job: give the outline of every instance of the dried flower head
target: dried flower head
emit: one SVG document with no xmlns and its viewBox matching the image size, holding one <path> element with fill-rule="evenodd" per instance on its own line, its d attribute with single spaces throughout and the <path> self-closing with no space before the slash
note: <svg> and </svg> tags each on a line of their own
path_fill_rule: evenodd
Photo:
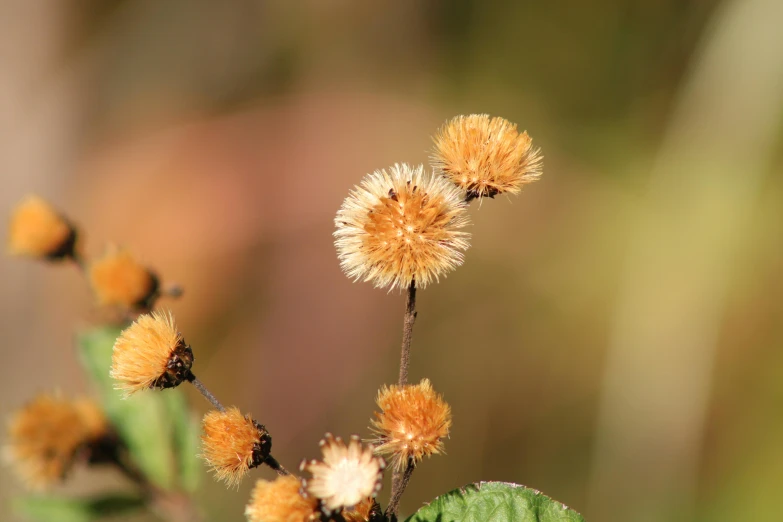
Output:
<svg viewBox="0 0 783 522">
<path fill-rule="evenodd" d="M 516 125 L 500 117 L 490 118 L 487 114 L 456 117 L 442 127 L 434 138 L 435 146 L 431 160 L 435 168 L 466 193 L 466 199 L 489 197 L 504 193 L 516 194 L 520 192 L 522 185 L 535 181 L 542 175 L 542 158 L 539 149 L 532 148 L 532 140 L 526 132 L 518 133 Z"/>
<path fill-rule="evenodd" d="M 340 438 L 327 433 L 320 443 L 323 457 L 322 461 L 302 462 L 300 469 L 312 473 L 312 479 L 305 481 L 305 489 L 307 493 L 321 500 L 325 511 L 329 512 L 343 508 L 351 509 L 367 497 L 375 497 L 382 484 L 382 471 L 385 466 L 383 459 L 376 457 L 372 446 L 363 447 L 359 436 L 352 436 L 347 446 Z"/>
<path fill-rule="evenodd" d="M 244 415 L 235 407 L 231 407 L 223 411 L 210 411 L 204 416 L 203 423 L 204 434 L 202 438 L 202 457 L 212 469 L 217 479 L 225 481 L 229 486 L 238 485 L 241 480 L 250 468 L 257 467 L 265 461 L 269 455 L 271 448 L 271 438 L 263 426 L 254 421 L 250 416 Z"/>
<path fill-rule="evenodd" d="M 335 243 L 344 273 L 356 280 L 372 281 L 376 287 L 407 288 L 414 281 L 419 289 L 463 263 L 463 253 L 468 247 L 469 234 L 460 230 L 470 222 L 458 190 L 440 176 L 425 174 L 423 166 L 413 168 L 405 164 L 396 164 L 389 170 L 376 171 L 366 177 L 344 202 L 336 216 Z"/>
<path fill-rule="evenodd" d="M 90 264 L 88 274 L 91 285 L 99 303 L 103 305 L 114 305 L 137 310 L 146 310 L 152 308 L 158 289 L 158 278 L 152 271 L 138 263 L 128 251 L 114 248 L 110 248 L 103 257 Z"/>
<path fill-rule="evenodd" d="M 9 226 L 8 247 L 12 254 L 53 260 L 68 257 L 74 257 L 77 235 L 76 229 L 48 203 L 38 196 L 30 195 L 20 202 L 12 214 Z"/>
<path fill-rule="evenodd" d="M 108 433 L 108 424 L 99 407 L 93 402 L 86 399 L 72 401 L 56 395 L 44 394 L 39 396 L 20 410 L 10 416 L 8 428 L 8 444 L 4 449 L 4 455 L 13 465 L 18 474 L 29 487 L 40 488 L 51 485 L 63 479 L 80 456 L 80 450 L 86 449 L 89 444 L 99 440 Z"/>
<path fill-rule="evenodd" d="M 136 321 L 122 332 L 115 342 L 113 349 L 111 376 L 120 382 L 115 386 L 129 394 L 148 388 L 168 388 L 176 386 L 191 376 L 190 370 L 194 359 L 191 348 L 187 346 L 177 329 L 171 313 L 153 312 L 138 317 Z"/>
<path fill-rule="evenodd" d="M 443 449 L 442 439 L 448 436 L 451 423 L 451 413 L 449 405 L 443 400 L 442 396 L 434 391 L 428 379 L 423 379 L 418 385 L 394 385 L 381 388 L 376 402 L 382 411 L 375 413 L 375 419 L 371 421 L 373 430 L 378 436 L 376 453 L 391 456 L 395 468 L 400 469 L 406 466 L 409 460 L 419 462 L 423 457 L 441 453 Z"/>
<path fill-rule="evenodd" d="M 258 480 L 252 492 L 250 502 L 246 507 L 245 514 L 249 522 L 304 522 L 318 519 L 317 503 L 316 499 L 304 497 L 300 492 L 301 484 L 297 478 L 290 475 L 279 477 L 272 481 Z"/>
<path fill-rule="evenodd" d="M 376 500 L 372 497 L 368 497 L 358 504 L 351 510 L 345 510 L 342 512 L 342 516 L 346 522 L 368 522 L 371 520 L 379 519 L 383 520 L 380 508 Z"/>
</svg>

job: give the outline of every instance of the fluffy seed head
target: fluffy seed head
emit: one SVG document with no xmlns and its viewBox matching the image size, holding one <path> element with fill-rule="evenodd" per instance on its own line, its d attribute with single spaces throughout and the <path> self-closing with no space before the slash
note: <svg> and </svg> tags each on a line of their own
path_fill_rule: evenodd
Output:
<svg viewBox="0 0 783 522">
<path fill-rule="evenodd" d="M 322 461 L 302 462 L 300 469 L 312 473 L 312 479 L 306 481 L 305 486 L 307 493 L 321 500 L 324 508 L 328 512 L 344 508 L 351 509 L 368 497 L 375 497 L 381 486 L 382 472 L 385 465 L 383 459 L 376 457 L 372 446 L 363 447 L 359 437 L 353 435 L 347 445 L 340 438 L 328 433 L 320 443 L 323 457 Z"/>
<path fill-rule="evenodd" d="M 487 114 L 456 117 L 442 127 L 434 138 L 435 145 L 431 160 L 434 167 L 466 193 L 466 199 L 489 197 L 504 193 L 518 194 L 523 185 L 537 180 L 542 175 L 542 158 L 539 149 L 532 148 L 532 140 L 526 132 L 519 133 L 515 124 L 499 117 L 490 118 Z"/>
<path fill-rule="evenodd" d="M 3 449 L 3 455 L 13 466 L 20 478 L 31 488 L 38 489 L 51 485 L 63 479 L 79 457 L 80 450 L 107 435 L 109 430 L 108 423 L 99 407 L 88 399 L 70 400 L 53 394 L 44 394 L 39 396 L 20 410 L 11 415 L 8 425 L 8 444 Z"/>
<path fill-rule="evenodd" d="M 300 493 L 301 486 L 300 481 L 294 477 L 289 475 L 280 477 L 272 481 L 258 480 L 252 492 L 250 502 L 246 507 L 245 514 L 249 522 L 304 522 L 318 519 L 317 500 L 313 498 L 306 498 Z"/>
<path fill-rule="evenodd" d="M 222 412 L 217 410 L 208 412 L 203 418 L 202 457 L 211 468 L 218 480 L 224 481 L 230 486 L 238 485 L 249 469 L 260 465 L 269 455 L 271 448 L 271 438 L 264 428 L 247 415 L 243 415 L 237 407 L 231 407 Z"/>
<path fill-rule="evenodd" d="M 53 260 L 68 257 L 73 257 L 77 234 L 76 229 L 47 202 L 38 196 L 30 195 L 20 202 L 13 212 L 9 224 L 8 247 L 12 254 Z"/>
<path fill-rule="evenodd" d="M 140 315 L 134 323 L 123 331 L 115 342 L 113 349 L 111 376 L 118 381 L 116 388 L 125 391 L 128 395 L 147 388 L 166 388 L 175 387 L 188 378 L 193 361 L 192 349 L 187 346 L 177 329 L 171 312 L 156 312 Z"/>
<path fill-rule="evenodd" d="M 115 305 L 130 309 L 142 310 L 151 308 L 158 289 L 158 279 L 152 271 L 138 263 L 127 250 L 110 249 L 102 258 L 90 264 L 88 275 L 91 285 L 99 303 L 103 305 Z"/>
<path fill-rule="evenodd" d="M 428 379 L 423 379 L 418 385 L 394 385 L 382 388 L 378 394 L 377 403 L 382 412 L 375 412 L 375 419 L 371 421 L 373 430 L 378 436 L 376 453 L 391 456 L 395 468 L 400 469 L 404 468 L 410 459 L 417 463 L 424 457 L 443 452 L 443 439 L 448 436 L 451 423 L 451 413 L 449 405 L 443 400 L 442 396 L 434 391 Z"/>
<path fill-rule="evenodd" d="M 470 222 L 458 190 L 443 177 L 424 172 L 423 166 L 413 168 L 405 164 L 398 164 L 387 170 L 380 170 L 368 175 L 343 203 L 335 219 L 335 243 L 343 271 L 354 280 L 372 281 L 376 287 L 405 289 L 415 280 L 417 288 L 421 288 L 460 265 L 463 260 L 463 253 L 468 247 L 469 234 L 460 230 Z"/>
</svg>

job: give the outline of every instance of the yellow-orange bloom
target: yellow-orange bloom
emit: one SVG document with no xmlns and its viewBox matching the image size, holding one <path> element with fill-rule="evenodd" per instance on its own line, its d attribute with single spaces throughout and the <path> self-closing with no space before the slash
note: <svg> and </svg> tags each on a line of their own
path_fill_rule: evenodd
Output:
<svg viewBox="0 0 783 522">
<path fill-rule="evenodd" d="M 346 522 L 370 522 L 371 517 L 375 516 L 379 518 L 381 517 L 380 507 L 373 497 L 368 497 L 358 504 L 351 510 L 344 510 L 341 514 Z"/>
<path fill-rule="evenodd" d="M 13 212 L 9 224 L 8 247 L 12 254 L 53 260 L 68 257 L 73 257 L 77 236 L 77 230 L 47 202 L 38 196 L 30 195 L 20 202 Z"/>
<path fill-rule="evenodd" d="M 30 488 L 42 488 L 61 481 L 80 457 L 89 458 L 88 446 L 109 434 L 109 425 L 101 410 L 94 402 L 87 399 L 69 400 L 58 395 L 44 394 L 37 397 L 23 408 L 11 415 L 8 426 L 8 444 L 4 449 L 4 455 L 13 465 L 17 473 Z"/>
<path fill-rule="evenodd" d="M 375 419 L 371 421 L 373 431 L 378 434 L 376 453 L 390 456 L 396 469 L 403 469 L 411 459 L 415 464 L 426 457 L 443 452 L 443 439 L 448 436 L 451 423 L 451 413 L 449 405 L 444 401 L 441 395 L 435 392 L 428 379 L 423 379 L 418 385 L 394 385 L 381 388 L 376 402 L 382 411 L 375 413 Z"/>
<path fill-rule="evenodd" d="M 136 321 L 122 332 L 115 342 L 113 349 L 111 376 L 118 381 L 116 388 L 123 390 L 128 394 L 148 388 L 168 388 L 177 386 L 192 375 L 190 371 L 194 359 L 191 348 L 187 346 L 177 329 L 172 314 L 162 312 L 153 312 L 138 317 Z"/>
<path fill-rule="evenodd" d="M 103 305 L 115 305 L 130 309 L 143 310 L 150 309 L 154 303 L 158 288 L 158 279 L 153 272 L 136 261 L 128 251 L 124 250 L 110 249 L 103 257 L 90 264 L 88 274 L 91 285 L 99 303 Z"/>
<path fill-rule="evenodd" d="M 301 482 L 296 478 L 290 475 L 279 477 L 272 481 L 258 480 L 252 492 L 250 502 L 246 507 L 245 514 L 249 522 L 305 522 L 318 519 L 319 515 L 317 510 L 318 504 L 315 498 L 305 498 L 301 493 Z"/>
<path fill-rule="evenodd" d="M 302 462 L 300 469 L 312 473 L 312 479 L 306 481 L 305 486 L 307 493 L 321 500 L 325 511 L 329 512 L 344 508 L 351 509 L 368 497 L 375 497 L 382 484 L 382 471 L 385 466 L 384 460 L 373 455 L 373 446 L 363 447 L 359 437 L 353 435 L 347 445 L 339 438 L 327 433 L 320 443 L 323 455 L 323 461 Z"/>
<path fill-rule="evenodd" d="M 268 458 L 271 447 L 271 438 L 263 426 L 254 421 L 249 415 L 244 415 L 235 407 L 231 407 L 223 411 L 210 411 L 204 416 L 203 423 L 204 434 L 202 438 L 202 457 L 212 469 L 217 479 L 225 481 L 229 486 L 238 485 L 241 480 L 250 468 L 257 467 Z"/>
<path fill-rule="evenodd" d="M 444 125 L 434 137 L 435 146 L 431 160 L 435 168 L 466 193 L 466 199 L 489 197 L 504 193 L 518 194 L 523 185 L 537 180 L 541 176 L 543 159 L 539 150 L 532 147 L 532 140 L 526 132 L 519 133 L 515 124 L 499 117 L 490 118 L 487 114 L 456 117 Z"/>
<path fill-rule="evenodd" d="M 405 164 L 397 164 L 387 171 L 381 170 L 368 175 L 343 203 L 335 219 L 335 243 L 343 270 L 350 278 L 372 282 L 377 287 L 406 289 L 414 280 L 417 287 L 422 288 L 459 266 L 463 260 L 463 253 L 468 247 L 469 234 L 460 230 L 470 222 L 458 190 L 442 177 L 425 174 L 423 166 L 413 168 Z"/>
</svg>

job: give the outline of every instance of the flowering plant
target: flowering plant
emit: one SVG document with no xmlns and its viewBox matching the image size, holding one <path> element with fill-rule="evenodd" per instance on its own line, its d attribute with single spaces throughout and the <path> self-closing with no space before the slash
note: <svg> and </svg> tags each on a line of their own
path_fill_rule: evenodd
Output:
<svg viewBox="0 0 783 522">
<path fill-rule="evenodd" d="M 401 163 L 369 174 L 347 197 L 335 216 L 335 247 L 345 275 L 391 292 L 400 291 L 406 296 L 398 383 L 381 386 L 367 439 L 356 435 L 344 438 L 327 433 L 320 442 L 322 457 L 289 469 L 272 455 L 272 432 L 256 418 L 235 406 L 224 406 L 196 376 L 198 352 L 186 342 L 172 314 L 155 308 L 160 297 L 178 297 L 182 292 L 175 286 L 164 286 L 153 271 L 141 265 L 125 250 L 109 249 L 104 257 L 88 263 L 80 253 L 78 228 L 37 196 L 23 201 L 10 220 L 9 247 L 13 253 L 54 261 L 71 261 L 83 270 L 100 304 L 113 307 L 124 321 L 121 328 L 109 326 L 83 333 L 79 340 L 82 362 L 95 383 L 100 400 L 70 399 L 54 394 L 38 397 L 11 417 L 6 452 L 21 478 L 33 488 L 44 488 L 62 481 L 74 466 L 85 464 L 111 464 L 133 481 L 138 491 L 106 498 L 53 500 L 39 495 L 25 504 L 27 513 L 42 520 L 66 519 L 92 520 L 146 508 L 171 521 L 200 519 L 192 498 L 200 474 L 197 453 L 218 480 L 235 487 L 255 468 L 265 466 L 277 473 L 277 479 L 258 479 L 244 513 L 250 522 L 339 521 L 397 521 L 400 501 L 416 469 L 426 458 L 442 454 L 453 422 L 450 406 L 427 378 L 409 383 L 413 327 L 417 316 L 415 295 L 461 265 L 469 245 L 469 203 L 514 193 L 541 176 L 542 158 L 527 134 L 503 118 L 475 115 L 451 119 L 435 136 L 431 171 Z M 449 492 L 420 509 L 407 520 L 418 522 L 456 520 L 581 521 L 580 515 L 534 490 L 513 484 L 484 482 Z M 168 390 L 184 384 L 193 384 L 214 408 L 202 418 L 200 440 L 180 390 Z M 375 498 L 389 474 L 392 490 L 385 509 Z"/>
</svg>

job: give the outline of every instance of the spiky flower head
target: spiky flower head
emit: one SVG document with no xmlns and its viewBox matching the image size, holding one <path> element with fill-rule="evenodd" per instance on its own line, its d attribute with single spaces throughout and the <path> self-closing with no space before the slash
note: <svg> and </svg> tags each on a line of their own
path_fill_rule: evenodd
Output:
<svg viewBox="0 0 783 522">
<path fill-rule="evenodd" d="M 192 375 L 190 371 L 194 358 L 190 346 L 186 345 L 175 324 L 174 319 L 170 312 L 156 312 L 140 315 L 134 323 L 123 331 L 116 340 L 113 349 L 111 376 L 118 381 L 116 388 L 125 391 L 127 395 L 149 388 L 168 388 L 177 386 Z"/>
<path fill-rule="evenodd" d="M 311 497 L 304 497 L 301 493 L 301 483 L 296 477 L 289 475 L 279 477 L 272 481 L 258 480 L 252 492 L 250 501 L 245 510 L 245 514 L 249 522 L 304 522 L 318 519 L 319 515 L 317 510 L 318 504 L 317 500 Z"/>
<path fill-rule="evenodd" d="M 55 394 L 42 394 L 21 409 L 10 416 L 8 427 L 8 443 L 2 454 L 13 466 L 17 473 L 28 486 L 35 489 L 44 488 L 62 480 L 77 461 L 89 459 L 89 445 L 101 439 L 109 433 L 109 425 L 101 410 L 93 401 L 86 399 L 70 400 Z"/>
<path fill-rule="evenodd" d="M 45 200 L 35 195 L 30 195 L 21 201 L 12 213 L 9 225 L 8 244 L 9 250 L 12 254 L 44 259 L 55 260 L 74 256 L 77 236 L 77 230 Z"/>
<path fill-rule="evenodd" d="M 90 282 L 97 299 L 101 305 L 112 305 L 134 310 L 147 310 L 151 308 L 157 295 L 159 285 L 157 276 L 150 270 L 139 263 L 126 249 L 109 248 L 103 257 L 90 264 L 88 273 Z"/>
<path fill-rule="evenodd" d="M 351 510 L 344 510 L 341 514 L 343 518 L 346 522 L 368 522 L 372 520 L 384 520 L 380 506 L 373 497 L 368 497 L 358 504 Z"/>
<path fill-rule="evenodd" d="M 538 149 L 533 148 L 532 140 L 526 132 L 518 133 L 516 125 L 501 117 L 490 118 L 486 113 L 466 116 L 459 116 L 446 123 L 433 138 L 435 145 L 431 160 L 434 167 L 464 192 L 468 201 L 475 198 L 491 197 L 505 193 L 518 194 L 523 185 L 537 180 L 541 176 L 543 158 Z"/>
<path fill-rule="evenodd" d="M 230 486 L 238 485 L 250 468 L 257 467 L 265 461 L 269 455 L 271 448 L 271 438 L 263 426 L 254 421 L 249 415 L 243 415 L 237 407 L 231 407 L 223 411 L 210 411 L 203 418 L 202 457 L 212 469 L 218 480 L 224 481 Z"/>
<path fill-rule="evenodd" d="M 421 461 L 423 457 L 443 452 L 443 439 L 448 436 L 451 423 L 451 413 L 450 408 L 441 395 L 435 392 L 429 380 L 424 378 L 418 385 L 400 385 L 384 386 L 379 392 L 377 403 L 382 412 L 375 412 L 375 418 L 371 422 L 373 431 L 378 435 L 376 453 L 390 456 L 396 469 L 403 469 L 411 459 L 415 463 Z"/>
<path fill-rule="evenodd" d="M 468 247 L 469 234 L 460 230 L 470 222 L 458 190 L 442 177 L 426 173 L 423 166 L 413 168 L 406 164 L 396 164 L 387 171 L 380 170 L 366 176 L 360 186 L 356 187 L 345 200 L 336 216 L 335 243 L 343 271 L 354 280 L 372 281 L 376 287 L 406 289 L 414 280 L 417 288 L 424 288 L 461 264 L 463 260 L 463 253 Z"/>
<path fill-rule="evenodd" d="M 383 459 L 376 457 L 372 446 L 363 446 L 358 436 L 352 436 L 346 445 L 341 438 L 328 433 L 320 442 L 323 458 L 322 462 L 315 460 L 302 462 L 300 469 L 309 472 L 313 477 L 305 482 L 305 489 L 307 493 L 321 500 L 325 511 L 330 512 L 344 508 L 351 509 L 368 497 L 375 497 L 382 484 L 382 471 L 385 466 Z"/>
</svg>

